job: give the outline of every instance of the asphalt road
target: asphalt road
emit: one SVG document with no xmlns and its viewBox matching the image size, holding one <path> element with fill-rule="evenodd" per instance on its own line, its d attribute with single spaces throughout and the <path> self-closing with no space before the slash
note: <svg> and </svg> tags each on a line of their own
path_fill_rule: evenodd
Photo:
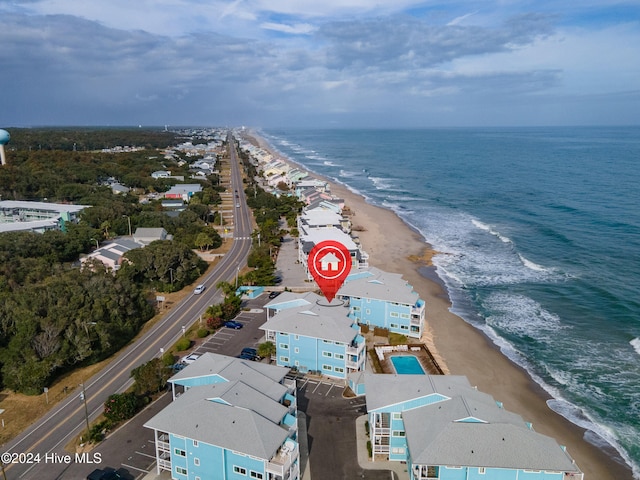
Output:
<svg viewBox="0 0 640 480">
<path fill-rule="evenodd" d="M 189 296 L 159 321 L 141 338 L 121 351 L 103 370 L 84 382 L 86 398 L 86 408 L 90 421 L 99 415 L 108 396 L 126 390 L 132 382 L 128 375 L 132 369 L 160 355 L 161 349 L 167 350 L 183 333 L 183 327 L 188 327 L 198 319 L 208 306 L 221 300 L 223 294 L 214 286 L 222 280 L 232 282 L 238 270 L 244 266 L 251 247 L 252 221 L 244 194 L 242 179 L 234 143 L 230 140 L 231 188 L 238 191 L 238 207 L 234 207 L 234 241 L 231 249 L 211 273 L 201 282 L 208 287 L 203 294 Z M 4 469 L 7 480 L 68 478 L 64 472 L 69 470 L 69 463 L 87 463 L 87 471 L 91 471 L 92 467 L 87 458 L 69 458 L 63 447 L 85 428 L 85 406 L 80 399 L 82 389 L 79 385 L 74 392 L 18 436 L 2 448 L 2 452 L 21 454 L 15 463 L 5 464 Z"/>
</svg>

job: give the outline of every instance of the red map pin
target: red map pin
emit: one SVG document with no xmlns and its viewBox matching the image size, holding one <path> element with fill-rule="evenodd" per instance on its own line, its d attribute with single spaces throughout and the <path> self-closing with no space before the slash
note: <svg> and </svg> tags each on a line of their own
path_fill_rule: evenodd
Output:
<svg viewBox="0 0 640 480">
<path fill-rule="evenodd" d="M 326 240 L 315 245 L 309 254 L 307 262 L 308 269 L 329 303 L 331 302 L 349 274 L 352 266 L 352 262 L 350 254 L 347 248 L 339 242 L 332 240 Z"/>
</svg>

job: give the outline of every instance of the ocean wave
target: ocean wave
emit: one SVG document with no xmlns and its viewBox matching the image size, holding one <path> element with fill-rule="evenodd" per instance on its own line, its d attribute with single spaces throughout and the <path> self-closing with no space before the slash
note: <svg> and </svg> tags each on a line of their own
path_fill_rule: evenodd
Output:
<svg viewBox="0 0 640 480">
<path fill-rule="evenodd" d="M 505 236 L 494 230 L 488 225 L 476 219 L 471 219 L 472 223 L 477 227 L 482 230 L 486 231 L 491 234 L 495 236 L 505 243 L 512 243 L 511 239 Z"/>
<path fill-rule="evenodd" d="M 486 319 L 489 325 L 511 335 L 524 336 L 543 342 L 556 335 L 558 331 L 566 328 L 557 315 L 547 310 L 534 300 L 521 294 L 513 294 L 505 292 L 493 292 L 482 303 L 483 307 L 492 313 Z"/>
<path fill-rule="evenodd" d="M 637 354 L 640 355 L 640 338 L 635 338 L 629 342 Z"/>
<path fill-rule="evenodd" d="M 341 166 L 338 164 L 328 160 L 324 160 L 323 163 L 323 165 L 327 166 L 336 167 Z"/>
<path fill-rule="evenodd" d="M 530 269 L 535 271 L 544 272 L 550 271 L 550 269 L 548 269 L 529 260 L 525 258 L 522 254 L 518 253 L 518 256 L 524 265 L 525 266 Z"/>
<path fill-rule="evenodd" d="M 394 188 L 394 185 L 390 182 L 388 178 L 383 178 L 379 177 L 369 176 L 368 178 L 370 179 L 376 189 L 381 190 L 388 190 Z"/>
</svg>

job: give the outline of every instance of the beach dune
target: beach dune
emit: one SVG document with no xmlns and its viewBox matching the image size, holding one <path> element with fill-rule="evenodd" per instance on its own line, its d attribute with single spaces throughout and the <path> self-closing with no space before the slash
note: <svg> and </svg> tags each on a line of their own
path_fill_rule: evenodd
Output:
<svg viewBox="0 0 640 480">
<path fill-rule="evenodd" d="M 426 303 L 426 329 L 422 340 L 427 344 L 447 373 L 467 376 L 471 384 L 504 404 L 505 409 L 521 415 L 525 421 L 532 423 L 535 431 L 554 438 L 560 444 L 566 446 L 569 453 L 583 472 L 585 480 L 633 480 L 632 472 L 614 450 L 600 448 L 585 440 L 585 431 L 556 413 L 547 406 L 550 396 L 532 380 L 528 373 L 505 357 L 485 334 L 450 312 L 450 302 L 446 291 L 430 261 L 435 252 L 420 235 L 406 224 L 392 211 L 369 204 L 365 200 L 342 185 L 325 178 L 331 185 L 331 193 L 345 200 L 345 204 L 352 212 L 352 224 L 360 227 L 357 233 L 366 252 L 370 255 L 369 263 L 386 271 L 402 274 Z M 252 134 L 253 141 L 265 150 L 271 151 L 274 156 L 279 156 L 265 140 L 257 135 Z"/>
</svg>

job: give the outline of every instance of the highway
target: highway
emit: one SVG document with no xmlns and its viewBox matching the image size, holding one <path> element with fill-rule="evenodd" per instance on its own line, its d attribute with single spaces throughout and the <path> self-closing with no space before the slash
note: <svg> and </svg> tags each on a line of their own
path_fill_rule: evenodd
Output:
<svg viewBox="0 0 640 480">
<path fill-rule="evenodd" d="M 244 267 L 251 245 L 251 234 L 253 230 L 250 211 L 246 203 L 241 174 L 234 142 L 229 132 L 228 140 L 231 169 L 230 186 L 232 192 L 237 191 L 238 198 L 233 197 L 234 219 L 234 239 L 232 247 L 212 272 L 201 281 L 207 288 L 202 295 L 189 295 L 156 323 L 145 335 L 119 352 L 103 370 L 84 382 L 87 409 L 90 421 L 102 412 L 104 403 L 109 395 L 125 391 L 132 383 L 129 376 L 132 369 L 160 355 L 162 350 L 167 352 L 183 333 L 183 327 L 189 328 L 209 306 L 222 300 L 222 292 L 214 286 L 223 280 L 234 283 L 238 270 Z M 79 385 L 76 390 L 18 436 L 4 446 L 1 453 L 26 454 L 18 456 L 17 463 L 4 464 L 4 471 L 7 479 L 16 480 L 65 478 L 64 473 L 69 461 L 75 462 L 76 458 L 64 450 L 65 446 L 86 428 L 85 406 L 80 397 L 82 389 Z M 87 464 L 87 473 L 97 466 Z"/>
</svg>

